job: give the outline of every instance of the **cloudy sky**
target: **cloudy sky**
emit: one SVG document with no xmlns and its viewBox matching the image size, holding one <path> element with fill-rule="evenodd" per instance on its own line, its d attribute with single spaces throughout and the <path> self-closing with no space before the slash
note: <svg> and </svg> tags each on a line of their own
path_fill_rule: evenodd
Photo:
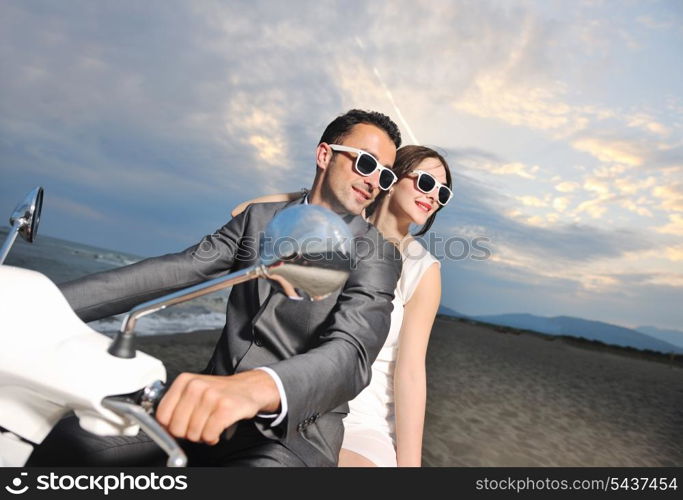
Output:
<svg viewBox="0 0 683 500">
<path fill-rule="evenodd" d="M 491 258 L 443 258 L 444 305 L 468 314 L 523 312 L 549 316 L 564 314 L 628 325 L 683 326 L 683 4 L 679 1 L 320 1 L 65 1 L 2 0 L 0 8 L 0 208 L 7 215 L 21 194 L 40 183 L 47 189 L 42 229 L 45 234 L 146 256 L 180 250 L 225 223 L 232 206 L 251 196 L 309 186 L 314 174 L 313 152 L 324 126 L 336 115 L 352 107 L 380 110 L 392 116 L 401 127 L 405 142 L 435 146 L 445 153 L 454 173 L 455 197 L 433 227 L 436 238 L 485 239 Z M 451 256 L 464 253 L 451 245 Z"/>
</svg>

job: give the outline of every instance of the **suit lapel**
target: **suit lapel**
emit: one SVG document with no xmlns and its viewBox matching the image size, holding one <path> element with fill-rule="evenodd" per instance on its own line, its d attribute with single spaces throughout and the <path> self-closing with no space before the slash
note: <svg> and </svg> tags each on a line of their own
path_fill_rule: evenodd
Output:
<svg viewBox="0 0 683 500">
<path fill-rule="evenodd" d="M 262 306 L 265 302 L 268 296 L 272 290 L 272 286 L 270 284 L 269 280 L 264 278 L 257 279 L 258 294 L 259 302 L 259 306 Z"/>
</svg>

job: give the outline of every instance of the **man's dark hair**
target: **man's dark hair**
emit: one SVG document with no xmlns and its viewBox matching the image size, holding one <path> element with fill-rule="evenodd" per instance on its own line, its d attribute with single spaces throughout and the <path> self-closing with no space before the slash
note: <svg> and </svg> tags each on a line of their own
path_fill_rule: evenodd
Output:
<svg viewBox="0 0 683 500">
<path fill-rule="evenodd" d="M 333 144 L 341 142 L 350 132 L 353 127 L 358 124 L 368 124 L 373 125 L 385 131 L 398 149 L 401 144 L 401 135 L 397 125 L 387 116 L 379 112 L 356 109 L 352 109 L 346 113 L 337 117 L 327 126 L 320 139 L 319 144 L 323 143 Z"/>
</svg>

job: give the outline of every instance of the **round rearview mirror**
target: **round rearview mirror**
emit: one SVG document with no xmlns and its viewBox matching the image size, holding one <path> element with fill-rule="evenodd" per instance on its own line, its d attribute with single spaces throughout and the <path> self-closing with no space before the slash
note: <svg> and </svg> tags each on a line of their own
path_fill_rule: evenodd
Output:
<svg viewBox="0 0 683 500">
<path fill-rule="evenodd" d="M 301 298 L 305 296 L 312 300 L 320 300 L 342 287 L 346 281 L 353 265 L 353 237 L 348 226 L 339 215 L 325 208 L 315 205 L 297 205 L 283 210 L 277 214 L 267 226 L 261 241 L 259 254 L 261 262 L 266 270 L 266 277 L 278 283 L 289 298 Z"/>
<path fill-rule="evenodd" d="M 11 228 L 0 250 L 0 264 L 3 264 L 9 252 L 15 241 L 17 234 L 21 234 L 22 238 L 31 243 L 33 242 L 37 233 L 42 208 L 43 196 L 43 187 L 35 187 L 15 208 L 11 215 L 9 220 Z"/>
<path fill-rule="evenodd" d="M 17 226 L 18 233 L 28 242 L 33 242 L 37 233 L 42 209 L 43 197 L 43 187 L 37 187 L 29 193 L 28 193 L 24 200 L 17 205 L 11 215 L 9 221 L 12 227 Z"/>
</svg>

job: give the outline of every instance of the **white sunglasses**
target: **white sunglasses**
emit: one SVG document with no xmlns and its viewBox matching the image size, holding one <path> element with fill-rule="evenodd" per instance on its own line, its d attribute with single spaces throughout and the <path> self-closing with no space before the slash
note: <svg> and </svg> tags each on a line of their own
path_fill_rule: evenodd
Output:
<svg viewBox="0 0 683 500">
<path fill-rule="evenodd" d="M 363 176 L 371 176 L 376 170 L 380 169 L 379 182 L 379 187 L 383 190 L 388 190 L 397 180 L 396 174 L 390 169 L 380 164 L 378 160 L 368 152 L 352 147 L 334 144 L 328 146 L 334 151 L 350 152 L 357 154 L 353 169 L 359 174 Z"/>
<path fill-rule="evenodd" d="M 449 202 L 453 195 L 451 189 L 441 183 L 430 173 L 420 170 L 413 170 L 410 174 L 417 174 L 417 186 L 420 191 L 427 194 L 438 188 L 438 193 L 437 200 L 440 205 L 444 206 Z"/>
</svg>

